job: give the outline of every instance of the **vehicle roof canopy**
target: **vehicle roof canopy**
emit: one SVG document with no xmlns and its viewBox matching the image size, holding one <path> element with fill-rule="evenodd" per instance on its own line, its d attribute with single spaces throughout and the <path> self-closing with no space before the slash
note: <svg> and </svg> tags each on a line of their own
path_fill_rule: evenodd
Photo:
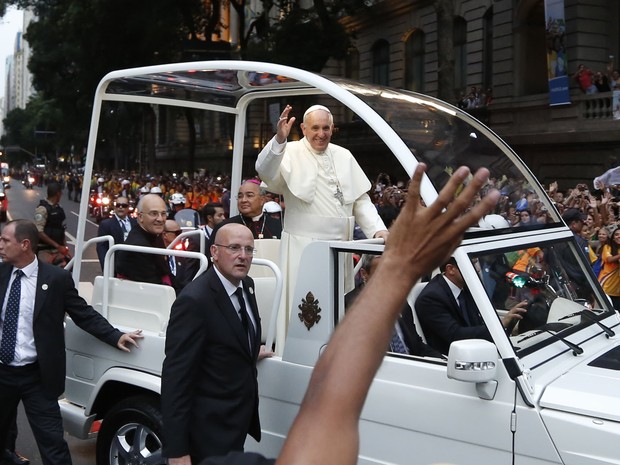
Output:
<svg viewBox="0 0 620 465">
<path fill-rule="evenodd" d="M 86 163 L 85 178 L 91 177 L 101 109 L 104 101 L 129 102 L 200 109 L 235 115 L 235 133 L 232 141 L 233 153 L 231 191 L 236 192 L 240 183 L 246 125 L 246 114 L 249 104 L 258 99 L 279 98 L 283 101 L 294 96 L 315 95 L 317 101 L 331 97 L 330 104 L 336 126 L 343 123 L 359 126 L 381 140 L 407 173 L 412 173 L 418 162 L 425 162 L 428 167 L 421 194 L 425 203 L 432 203 L 453 170 L 464 164 L 474 171 L 481 167 L 490 168 L 492 178 L 489 187 L 499 188 L 503 195 L 496 213 L 505 216 L 513 210 L 528 209 L 537 204 L 538 208 L 548 212 L 547 224 L 529 225 L 528 229 L 561 225 L 559 216 L 539 183 L 518 156 L 491 130 L 462 110 L 434 98 L 412 92 L 320 75 L 282 65 L 244 61 L 208 61 L 173 64 L 114 71 L 103 78 L 96 92 Z M 494 234 L 506 232 L 498 229 L 477 232 Z"/>
</svg>

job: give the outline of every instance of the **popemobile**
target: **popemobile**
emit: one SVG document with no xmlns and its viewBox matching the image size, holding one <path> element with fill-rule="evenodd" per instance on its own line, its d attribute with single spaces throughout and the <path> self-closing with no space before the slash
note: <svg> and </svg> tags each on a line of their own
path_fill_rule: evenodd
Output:
<svg viewBox="0 0 620 465">
<path fill-rule="evenodd" d="M 115 107 L 124 106 L 129 111 L 114 114 L 148 115 L 158 130 L 178 123 L 190 109 L 196 129 L 196 154 L 203 140 L 231 151 L 232 193 L 239 191 L 243 167 L 251 167 L 286 103 L 301 111 L 314 103 L 331 109 L 337 129 L 332 141 L 351 150 L 371 180 L 379 173 L 412 173 L 420 161 L 429 166 L 420 192 L 425 205 L 432 204 L 452 171 L 462 164 L 474 171 L 483 166 L 491 171 L 490 185 L 503 193 L 496 211 L 469 229 L 453 256 L 491 337 L 486 340 L 471 339 L 452 342 L 445 357 L 425 357 L 394 353 L 387 350 L 362 412 L 359 463 L 494 465 L 591 464 L 620 464 L 620 321 L 573 237 L 535 177 L 512 150 L 488 128 L 464 112 L 442 101 L 416 93 L 323 76 L 267 62 L 207 61 L 114 71 L 103 78 L 95 95 L 84 179 L 92 178 L 94 162 Z M 97 464 L 162 463 L 162 425 L 159 400 L 166 327 L 175 294 L 171 287 L 116 279 L 112 273 L 116 251 L 133 246 L 111 244 L 102 274 L 92 282 L 80 282 L 84 250 L 103 237 L 85 241 L 89 186 L 84 187 L 72 273 L 82 295 L 115 326 L 122 330 L 142 328 L 145 337 L 140 349 L 126 354 L 111 349 L 77 328 L 69 318 L 66 323 L 67 367 L 66 391 L 60 404 L 67 432 L 81 439 L 97 436 Z M 301 402 L 314 367 L 336 326 L 345 316 L 345 295 L 350 283 L 344 273 L 354 254 L 382 254 L 382 240 L 314 241 L 304 249 L 290 306 L 285 305 L 281 290 L 288 276 L 280 273 L 279 240 L 256 240 L 257 255 L 249 275 L 254 277 L 266 344 L 275 347 L 276 356 L 258 362 L 262 442 L 246 441 L 246 448 L 273 457 L 277 456 Z M 530 206 L 549 210 L 549 222 L 511 227 L 504 218 L 509 208 L 523 198 Z M 528 316 L 507 332 L 500 320 L 518 301 L 528 300 Z M 200 258 L 202 273 L 208 265 L 205 256 L 195 252 L 156 249 L 147 252 Z M 537 252 L 524 271 L 515 271 L 515 261 L 533 248 Z M 412 310 L 425 282 L 415 284 L 408 298 Z M 154 163 L 167 163 L 165 153 L 156 153 Z M 196 233 L 188 229 L 176 241 Z M 231 202 L 231 215 L 236 214 L 236 204 Z M 424 339 L 421 324 L 415 326 Z"/>
</svg>

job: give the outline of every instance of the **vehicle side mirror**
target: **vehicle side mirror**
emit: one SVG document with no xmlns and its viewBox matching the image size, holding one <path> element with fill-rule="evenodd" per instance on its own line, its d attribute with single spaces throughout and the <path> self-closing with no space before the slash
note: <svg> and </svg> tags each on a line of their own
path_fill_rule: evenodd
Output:
<svg viewBox="0 0 620 465">
<path fill-rule="evenodd" d="M 448 357 L 448 367 L 447 374 L 448 378 L 471 383 L 476 383 L 476 389 L 480 398 L 489 400 L 493 399 L 497 388 L 496 373 L 498 358 L 498 353 L 494 344 L 484 340 L 473 339 L 471 340 L 462 340 L 453 342 L 450 346 Z"/>
</svg>

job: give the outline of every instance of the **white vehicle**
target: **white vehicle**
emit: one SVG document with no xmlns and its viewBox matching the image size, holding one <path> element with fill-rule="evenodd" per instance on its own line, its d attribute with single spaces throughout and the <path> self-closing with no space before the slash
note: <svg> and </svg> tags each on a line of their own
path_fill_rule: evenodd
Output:
<svg viewBox="0 0 620 465">
<path fill-rule="evenodd" d="M 449 171 L 458 166 L 489 167 L 494 184 L 504 193 L 495 214 L 508 216 L 517 201 L 539 211 L 547 209 L 548 222 L 506 228 L 490 220 L 470 229 L 454 255 L 462 274 L 477 303 L 492 340 L 465 340 L 452 343 L 447 360 L 387 353 L 369 393 L 362 416 L 359 463 L 428 464 L 442 462 L 463 465 L 618 464 L 620 432 L 620 319 L 603 293 L 584 256 L 538 182 L 517 156 L 488 128 L 453 106 L 423 95 L 321 76 L 279 65 L 252 62 L 214 61 L 133 69 L 110 73 L 101 81 L 95 98 L 85 177 L 91 178 L 100 118 L 112 106 L 125 105 L 138 115 L 142 109 L 163 121 L 167 112 L 193 109 L 195 126 L 208 133 L 210 121 L 232 146 L 232 193 L 239 188 L 244 160 L 251 168 L 260 145 L 273 134 L 270 115 L 278 115 L 284 104 L 292 104 L 301 114 L 310 102 L 330 106 L 338 129 L 332 140 L 364 156 L 363 167 L 373 162 L 388 172 L 398 164 L 409 174 L 420 160 L 429 165 L 421 194 L 426 205 L 433 202 Z M 93 283 L 81 282 L 85 297 L 115 325 L 123 329 L 143 328 L 145 337 L 140 349 L 128 355 L 103 345 L 67 320 L 67 379 L 65 397 L 60 402 L 67 432 L 82 439 L 97 434 L 97 464 L 161 464 L 160 380 L 166 325 L 175 291 L 164 286 L 122 281 L 109 277 L 116 245 L 107 254 L 104 274 Z M 376 241 L 314 242 L 305 250 L 291 310 L 279 305 L 281 280 L 277 266 L 277 240 L 257 243 L 261 256 L 253 270 L 267 345 L 276 340 L 276 356 L 259 362 L 260 413 L 264 439 L 259 444 L 249 439 L 245 447 L 272 457 L 277 456 L 301 402 L 313 368 L 339 320 L 345 317 L 344 265 L 352 253 L 381 254 L 384 246 Z M 506 335 L 498 317 L 521 298 L 531 299 L 530 319 Z M 74 279 L 80 281 L 85 242 L 86 192 L 82 196 Z M 529 261 L 525 272 L 514 272 L 514 257 L 522 258 L 529 248 L 541 259 Z M 413 288 L 409 299 L 412 309 L 423 282 Z"/>
</svg>

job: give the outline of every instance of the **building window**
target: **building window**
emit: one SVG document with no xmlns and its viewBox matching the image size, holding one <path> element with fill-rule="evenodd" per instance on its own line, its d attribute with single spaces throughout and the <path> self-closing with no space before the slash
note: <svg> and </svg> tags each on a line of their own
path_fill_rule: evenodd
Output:
<svg viewBox="0 0 620 465">
<path fill-rule="evenodd" d="M 419 92 L 424 92 L 425 60 L 425 35 L 423 31 L 419 30 L 415 30 L 408 37 L 405 44 L 405 79 L 404 88 Z"/>
<path fill-rule="evenodd" d="M 486 12 L 483 18 L 483 85 L 485 89 L 492 89 L 493 69 L 493 8 L 491 7 Z"/>
<path fill-rule="evenodd" d="M 467 83 L 466 79 L 467 75 L 466 71 L 467 59 L 466 53 L 467 29 L 467 24 L 464 18 L 460 17 L 455 17 L 453 25 L 454 58 L 455 86 L 457 90 L 462 90 L 466 88 Z"/>
<path fill-rule="evenodd" d="M 520 32 L 521 53 L 520 58 L 519 76 L 522 83 L 522 90 L 521 95 L 527 95 L 545 93 L 548 91 L 548 75 L 546 59 L 546 32 L 545 21 L 544 2 L 541 0 L 534 4 L 527 12 L 521 23 Z"/>
<path fill-rule="evenodd" d="M 379 40 L 372 46 L 372 71 L 371 82 L 375 84 L 384 85 L 389 85 L 389 74 L 390 52 L 390 48 L 389 43 L 385 40 Z"/>
<path fill-rule="evenodd" d="M 357 49 L 351 46 L 347 52 L 345 60 L 345 77 L 354 80 L 359 80 L 359 53 Z"/>
</svg>

